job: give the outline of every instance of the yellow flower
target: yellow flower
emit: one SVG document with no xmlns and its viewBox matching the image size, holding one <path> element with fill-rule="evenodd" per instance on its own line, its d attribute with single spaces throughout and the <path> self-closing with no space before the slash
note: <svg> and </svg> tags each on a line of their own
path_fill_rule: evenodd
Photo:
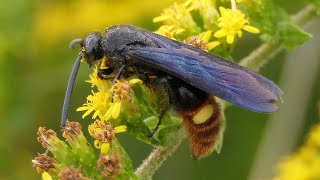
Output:
<svg viewBox="0 0 320 180">
<path fill-rule="evenodd" d="M 101 154 L 107 154 L 109 152 L 110 148 L 110 144 L 108 143 L 102 143 L 100 150 L 101 148 Z"/>
<path fill-rule="evenodd" d="M 94 145 L 96 148 L 101 149 L 101 154 L 107 154 L 110 148 L 110 145 L 115 138 L 115 133 L 119 133 L 124 132 L 128 129 L 127 128 L 125 125 L 118 126 L 116 127 L 112 127 L 111 124 L 103 120 L 96 120 L 96 121 L 88 126 L 88 131 L 90 135 L 94 138 L 95 138 Z"/>
<path fill-rule="evenodd" d="M 96 119 L 98 117 L 101 119 L 107 120 L 111 118 L 117 119 L 119 117 L 121 110 L 121 103 L 125 101 L 130 100 L 131 92 L 131 88 L 134 84 L 143 82 L 138 79 L 131 79 L 129 82 L 125 81 L 119 81 L 118 79 L 112 87 L 110 81 L 100 79 L 97 75 L 97 67 L 94 71 L 90 76 L 90 80 L 86 81 L 97 87 L 99 91 L 97 92 L 92 91 L 91 95 L 87 96 L 87 102 L 77 109 L 77 111 L 85 111 L 81 118 L 84 118 L 93 112 L 92 119 Z"/>
<path fill-rule="evenodd" d="M 85 81 L 92 84 L 92 86 L 96 86 L 97 87 L 99 91 L 106 92 L 111 88 L 111 85 L 112 81 L 107 81 L 99 78 L 97 75 L 98 69 L 96 68 L 98 67 L 94 68 L 94 72 L 93 73 L 89 75 L 90 79 L 90 80 Z"/>
<path fill-rule="evenodd" d="M 207 30 L 209 31 L 206 31 L 197 36 L 193 36 L 185 40 L 185 43 L 189 44 L 195 47 L 200 48 L 206 51 L 208 51 L 216 47 L 221 44 L 219 41 L 211 41 L 210 43 L 210 39 L 212 35 L 212 31 L 211 30 Z"/>
<path fill-rule="evenodd" d="M 43 172 L 42 175 L 42 179 L 45 180 L 52 180 L 52 178 L 50 174 L 46 172 Z"/>
<path fill-rule="evenodd" d="M 114 86 L 111 88 L 111 92 L 113 92 L 113 102 L 109 102 L 109 108 L 105 115 L 104 114 L 103 119 L 107 120 L 111 117 L 116 120 L 119 116 L 121 111 L 121 106 L 122 102 L 128 101 L 131 100 L 132 93 L 131 90 L 132 85 L 136 84 L 137 83 L 141 83 L 143 82 L 139 79 L 133 79 L 128 82 L 124 80 L 122 81 L 117 80 Z"/>
<path fill-rule="evenodd" d="M 111 116 L 113 119 L 117 119 L 119 116 L 121 109 L 121 101 L 119 101 L 115 102 L 109 103 L 110 106 L 107 112 L 103 118 L 103 119 L 107 120 L 110 119 Z"/>
<path fill-rule="evenodd" d="M 43 153 L 43 154 L 38 153 L 37 157 L 33 160 L 32 161 L 34 167 L 36 167 L 37 172 L 40 173 L 46 172 L 48 174 L 47 172 L 54 172 L 56 167 L 56 165 L 58 162 L 56 158 L 50 157 L 47 153 Z M 44 176 L 46 176 L 45 174 Z"/>
<path fill-rule="evenodd" d="M 174 3 L 173 5 L 166 9 L 164 11 L 160 16 L 154 18 L 153 21 L 154 23 L 158 22 L 162 22 L 164 25 L 159 28 L 156 32 L 156 33 L 172 38 L 176 35 L 181 33 L 187 30 L 193 32 L 198 30 L 198 28 L 192 17 L 190 13 L 194 8 L 192 5 L 192 0 L 189 0 L 182 4 L 180 4 Z"/>
<path fill-rule="evenodd" d="M 185 3 L 181 4 L 174 3 L 173 5 L 168 8 L 165 9 L 163 13 L 159 16 L 154 18 L 153 21 L 154 23 L 159 22 L 165 22 L 165 24 L 176 24 L 183 25 L 183 22 L 179 22 L 179 20 L 184 20 L 182 19 L 186 17 L 184 16 L 188 16 L 190 15 L 189 12 L 194 9 L 193 8 L 191 5 L 192 1 L 186 1 Z"/>
<path fill-rule="evenodd" d="M 313 146 L 319 148 L 320 150 L 320 125 L 319 125 L 315 127 L 314 127 L 312 131 L 312 133 L 310 133 L 309 137 L 307 142 L 309 146 Z"/>
<path fill-rule="evenodd" d="M 219 38 L 226 37 L 226 40 L 228 44 L 232 44 L 234 41 L 236 34 L 240 39 L 242 36 L 242 29 L 252 33 L 260 33 L 259 29 L 249 25 L 249 21 L 241 11 L 237 9 L 232 10 L 230 9 L 225 9 L 224 7 L 220 7 L 219 9 L 221 14 L 221 16 L 218 20 L 219 24 L 218 25 L 221 29 L 216 32 L 215 31 L 214 37 Z"/>
<path fill-rule="evenodd" d="M 210 0 L 193 0 L 193 1 L 192 5 L 195 10 L 199 11 L 200 14 L 202 18 L 204 24 L 204 28 L 207 29 L 216 30 L 217 26 L 217 20 L 220 16 L 216 6 L 216 1 Z"/>
<path fill-rule="evenodd" d="M 110 107 L 109 101 L 110 102 L 112 97 L 112 93 L 110 91 L 104 92 L 96 92 L 96 93 L 92 91 L 92 94 L 87 97 L 87 101 L 83 106 L 78 108 L 77 111 L 86 111 L 82 116 L 83 119 L 94 111 L 94 113 L 92 117 L 94 120 L 98 115 L 100 119 L 103 119 L 107 112 Z"/>
<path fill-rule="evenodd" d="M 293 154 L 288 157 L 278 165 L 278 170 L 277 175 L 272 180 L 307 180 L 320 179 L 320 148 L 319 144 L 320 134 L 320 123 L 312 129 L 310 133 L 307 141 L 297 152 Z"/>
<path fill-rule="evenodd" d="M 213 32 L 209 30 L 207 31 L 206 31 L 200 34 L 199 36 L 202 41 L 206 43 L 207 43 L 207 49 L 210 50 L 220 45 L 221 43 L 218 41 L 213 41 L 209 42 L 209 41 L 211 37 Z"/>
<path fill-rule="evenodd" d="M 114 132 L 117 133 L 123 132 L 127 131 L 127 126 L 123 125 L 119 126 L 118 126 L 114 128 Z"/>
<path fill-rule="evenodd" d="M 176 29 L 173 25 L 163 25 L 156 31 L 155 32 L 155 33 L 165 36 L 169 38 L 174 39 L 175 35 L 181 34 L 181 33 L 185 31 L 185 29 L 181 28 Z"/>
</svg>

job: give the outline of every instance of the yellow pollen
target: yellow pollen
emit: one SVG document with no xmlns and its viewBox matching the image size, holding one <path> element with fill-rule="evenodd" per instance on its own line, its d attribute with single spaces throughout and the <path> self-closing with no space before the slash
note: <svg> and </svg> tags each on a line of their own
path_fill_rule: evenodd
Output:
<svg viewBox="0 0 320 180">
<path fill-rule="evenodd" d="M 201 124 L 207 121 L 212 115 L 214 111 L 214 109 L 212 105 L 210 104 L 205 106 L 192 118 L 194 119 L 192 119 L 195 124 Z"/>
</svg>

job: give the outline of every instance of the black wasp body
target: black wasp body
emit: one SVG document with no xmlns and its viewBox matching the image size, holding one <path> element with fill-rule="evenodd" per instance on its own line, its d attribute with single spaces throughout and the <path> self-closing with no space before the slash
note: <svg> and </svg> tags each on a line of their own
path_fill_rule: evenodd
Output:
<svg viewBox="0 0 320 180">
<path fill-rule="evenodd" d="M 79 55 L 75 65 L 74 70 L 78 68 L 80 60 L 83 56 L 86 62 L 90 64 L 105 57 L 107 61 L 98 72 L 99 78 L 104 78 L 116 72 L 116 80 L 131 73 L 135 74 L 145 82 L 155 81 L 162 86 L 169 100 L 160 113 L 158 127 L 163 116 L 169 107 L 173 107 L 181 116 L 188 133 L 191 144 L 193 155 L 198 158 L 206 156 L 211 152 L 221 132 L 221 119 L 220 108 L 214 97 L 215 96 L 250 110 L 254 111 L 267 113 L 275 111 L 277 107 L 274 103 L 282 93 L 279 87 L 265 77 L 222 58 L 211 54 L 200 49 L 130 25 L 117 25 L 108 28 L 103 36 L 98 32 L 94 32 L 90 34 L 83 39 L 73 41 L 71 45 L 80 44 L 83 50 Z M 73 83 L 76 73 L 72 73 L 67 91 L 62 119 L 62 125 L 65 125 L 66 114 L 72 89 Z M 157 76 L 151 80 L 149 76 Z"/>
<path fill-rule="evenodd" d="M 199 106 L 207 97 L 207 93 L 195 87 L 164 71 L 158 69 L 157 65 L 152 65 L 147 62 L 141 61 L 138 59 L 129 56 L 130 50 L 138 48 L 159 48 L 161 47 L 147 34 L 151 32 L 141 30 L 129 25 L 125 25 L 121 26 L 116 26 L 110 27 L 105 35 L 101 40 L 101 46 L 103 50 L 110 62 L 110 67 L 100 71 L 101 75 L 98 76 L 102 77 L 108 74 L 103 71 L 112 72 L 108 68 L 114 69 L 122 69 L 125 71 L 125 67 L 133 67 L 137 76 L 143 80 L 149 82 L 149 76 L 157 76 L 156 80 L 159 84 L 164 86 L 166 92 L 169 97 L 169 103 L 179 110 L 186 110 L 194 108 L 194 105 Z M 118 72 L 118 74 L 122 74 L 124 72 Z M 167 65 L 170 67 L 170 64 Z"/>
</svg>

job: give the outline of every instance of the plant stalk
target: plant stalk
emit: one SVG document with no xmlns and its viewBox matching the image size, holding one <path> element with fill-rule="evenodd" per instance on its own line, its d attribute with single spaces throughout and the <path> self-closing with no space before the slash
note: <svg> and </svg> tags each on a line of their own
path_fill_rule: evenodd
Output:
<svg viewBox="0 0 320 180">
<path fill-rule="evenodd" d="M 166 161 L 168 157 L 172 155 L 178 148 L 181 144 L 183 140 L 184 138 L 185 140 L 185 134 L 183 128 L 180 128 L 178 132 L 174 135 L 172 135 L 172 143 L 169 145 L 164 147 L 160 146 L 156 147 L 137 169 L 135 173 L 140 179 L 145 180 L 150 180 L 156 171 L 160 168 L 164 161 Z"/>
</svg>

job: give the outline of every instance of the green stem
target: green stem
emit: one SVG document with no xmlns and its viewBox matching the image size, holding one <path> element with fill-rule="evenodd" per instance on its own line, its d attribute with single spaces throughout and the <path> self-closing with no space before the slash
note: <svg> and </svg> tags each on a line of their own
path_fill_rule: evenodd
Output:
<svg viewBox="0 0 320 180">
<path fill-rule="evenodd" d="M 148 157 L 148 158 L 144 160 L 142 164 L 137 168 L 136 172 L 135 172 L 138 177 L 143 180 L 147 180 L 152 179 L 153 174 L 160 168 L 164 161 L 166 161 L 168 157 L 174 153 L 178 148 L 182 142 L 185 137 L 185 133 L 182 127 L 176 134 L 172 135 L 172 137 L 171 144 L 165 147 L 159 146 L 154 149 Z"/>
<path fill-rule="evenodd" d="M 300 11 L 297 13 L 291 16 L 291 20 L 296 24 L 300 26 L 302 26 L 306 24 L 308 21 L 309 23 L 311 19 L 319 14 L 318 11 L 317 6 L 316 8 L 313 4 L 309 4 Z"/>
<path fill-rule="evenodd" d="M 153 175 L 159 168 L 166 159 L 177 150 L 185 136 L 183 130 L 181 129 L 172 140 L 172 144 L 168 146 L 164 147 L 156 147 L 146 160 L 137 168 L 136 173 L 141 179 L 151 179 Z M 252 70 L 259 71 L 261 67 L 270 61 L 276 54 L 280 52 L 283 48 L 282 44 L 278 43 L 279 44 L 271 44 L 271 45 L 264 43 L 246 57 L 241 60 L 239 64 Z M 292 21 L 298 25 L 303 25 L 310 21 L 313 17 L 317 15 L 317 10 L 315 6 L 311 5 L 307 5 L 307 6 L 297 13 L 291 17 Z"/>
<path fill-rule="evenodd" d="M 259 72 L 261 67 L 262 67 L 266 64 L 277 54 L 283 49 L 283 46 L 279 43 L 271 45 L 267 44 L 263 44 L 259 47 L 253 51 L 246 57 L 242 59 L 239 63 L 242 66 L 255 71 L 258 72 Z"/>
</svg>

